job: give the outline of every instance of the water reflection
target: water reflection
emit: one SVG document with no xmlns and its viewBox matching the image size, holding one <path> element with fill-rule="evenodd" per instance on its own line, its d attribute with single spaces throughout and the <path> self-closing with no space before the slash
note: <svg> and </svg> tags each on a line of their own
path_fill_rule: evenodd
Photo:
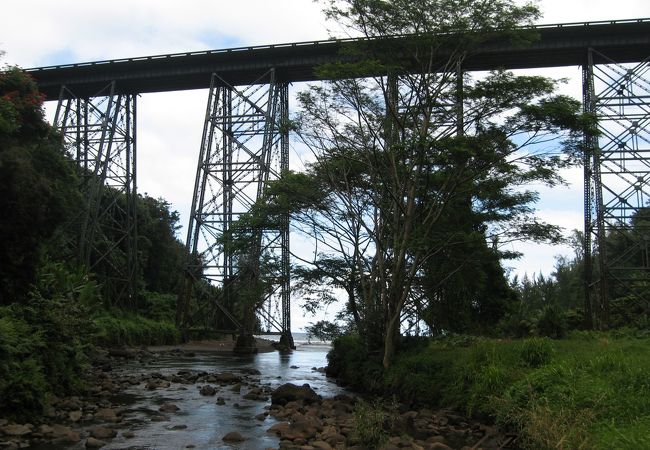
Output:
<svg viewBox="0 0 650 450">
<path fill-rule="evenodd" d="M 142 385 L 129 388 L 127 392 L 135 396 L 136 402 L 128 407 L 139 411 L 134 414 L 128 414 L 125 420 L 136 436 L 128 440 L 119 436 L 104 448 L 111 449 L 137 448 L 158 449 L 180 449 L 184 448 L 211 449 L 263 449 L 269 447 L 277 448 L 278 440 L 274 435 L 270 435 L 265 431 L 277 421 L 269 417 L 262 421 L 255 419 L 271 403 L 244 399 L 242 395 L 248 391 L 250 387 L 243 386 L 240 393 L 234 392 L 231 386 L 222 386 L 214 397 L 201 396 L 196 385 L 180 385 L 174 383 L 169 389 L 146 391 Z M 158 358 L 145 366 L 130 363 L 119 369 L 126 375 L 152 373 L 173 374 L 182 369 L 213 372 L 237 371 L 245 368 L 258 369 L 261 373 L 257 384 L 274 388 L 286 382 L 297 384 L 307 383 L 322 396 L 332 396 L 340 393 L 341 389 L 319 372 L 311 369 L 326 365 L 327 346 L 305 345 L 292 352 L 285 353 L 273 352 L 242 356 L 200 353 L 191 358 L 168 354 Z M 150 418 L 162 403 L 175 403 L 180 409 L 179 413 L 169 414 L 169 422 L 152 422 Z M 225 444 L 221 438 L 230 431 L 237 431 L 248 439 L 239 444 Z M 223 397 L 225 405 L 216 404 L 217 397 Z"/>
</svg>

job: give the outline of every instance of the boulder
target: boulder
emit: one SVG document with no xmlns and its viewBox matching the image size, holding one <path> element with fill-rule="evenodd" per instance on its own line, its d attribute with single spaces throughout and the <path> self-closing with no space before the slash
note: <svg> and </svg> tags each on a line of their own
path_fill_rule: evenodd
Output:
<svg viewBox="0 0 650 450">
<path fill-rule="evenodd" d="M 311 404 L 320 402 L 321 399 L 307 383 L 302 386 L 298 386 L 291 383 L 287 383 L 277 388 L 272 394 L 272 404 L 283 405 L 293 401 L 300 401 L 306 404 Z"/>
<path fill-rule="evenodd" d="M 58 424 L 55 424 L 50 427 L 44 428 L 48 426 L 43 425 L 42 432 L 47 435 L 51 435 L 52 438 L 57 442 L 76 443 L 81 440 L 79 433 L 73 430 L 69 427 Z"/>
<path fill-rule="evenodd" d="M 68 417 L 71 422 L 77 422 L 81 419 L 82 415 L 82 411 L 80 410 L 73 410 L 75 411 L 71 411 L 68 413 Z"/>
<path fill-rule="evenodd" d="M 169 413 L 171 413 L 179 411 L 180 408 L 174 404 L 163 404 L 159 409 L 160 412 Z"/>
<path fill-rule="evenodd" d="M 228 372 L 222 372 L 224 373 L 219 373 L 215 375 L 216 381 L 217 381 L 221 383 L 235 383 L 241 381 L 241 377 L 232 373 Z"/>
<path fill-rule="evenodd" d="M 85 443 L 85 447 L 88 448 L 100 448 L 106 445 L 106 442 L 92 437 L 88 437 Z"/>
<path fill-rule="evenodd" d="M 222 439 L 225 442 L 242 442 L 246 440 L 246 438 L 244 437 L 239 433 L 235 431 L 226 434 Z"/>
<path fill-rule="evenodd" d="M 24 425 L 20 424 L 10 424 L 4 426 L 0 428 L 0 432 L 8 436 L 23 436 L 32 433 L 32 426 L 27 424 Z"/>
<path fill-rule="evenodd" d="M 114 438 L 118 433 L 113 429 L 108 428 L 103 426 L 96 426 L 89 429 L 90 436 L 100 440 Z"/>
<path fill-rule="evenodd" d="M 114 423 L 120 421 L 116 411 L 110 408 L 100 408 L 95 414 L 95 418 L 102 421 Z"/>
<path fill-rule="evenodd" d="M 206 396 L 211 396 L 215 395 L 217 391 L 216 390 L 213 386 L 209 385 L 204 385 L 206 386 L 202 386 L 200 390 L 200 394 Z"/>
</svg>

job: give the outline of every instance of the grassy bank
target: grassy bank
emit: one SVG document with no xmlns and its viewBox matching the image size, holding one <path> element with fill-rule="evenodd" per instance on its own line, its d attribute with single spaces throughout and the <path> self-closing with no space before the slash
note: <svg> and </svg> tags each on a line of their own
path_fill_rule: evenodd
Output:
<svg viewBox="0 0 650 450">
<path fill-rule="evenodd" d="M 180 342 L 180 333 L 172 321 L 150 318 L 130 312 L 119 310 L 114 310 L 97 316 L 93 320 L 96 331 L 94 335 L 94 342 L 101 346 L 121 346 L 158 345 L 174 344 Z"/>
<path fill-rule="evenodd" d="M 650 337 L 631 333 L 575 333 L 563 340 L 536 338 L 508 341 L 461 337 L 433 340 L 406 342 L 392 367 L 384 373 L 378 360 L 366 354 L 357 337 L 347 337 L 336 342 L 330 360 L 334 370 L 355 387 L 389 395 L 394 393 L 404 401 L 438 407 L 453 407 L 471 415 L 486 416 L 519 431 L 527 447 L 538 449 L 563 448 L 616 449 L 650 449 Z"/>
<path fill-rule="evenodd" d="M 167 318 L 144 316 L 131 311 L 97 308 L 93 311 L 77 299 L 61 297 L 50 299 L 34 296 L 29 304 L 0 307 L 0 415 L 28 420 L 32 416 L 41 414 L 49 395 L 63 396 L 76 394 L 83 386 L 83 374 L 89 362 L 88 355 L 93 355 L 95 346 L 146 345 L 172 344 L 180 341 L 180 334 L 172 322 Z"/>
</svg>

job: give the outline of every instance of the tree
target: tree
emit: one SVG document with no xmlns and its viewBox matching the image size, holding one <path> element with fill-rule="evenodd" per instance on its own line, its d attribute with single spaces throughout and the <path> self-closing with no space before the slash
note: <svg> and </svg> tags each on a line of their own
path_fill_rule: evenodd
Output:
<svg viewBox="0 0 650 450">
<path fill-rule="evenodd" d="M 321 341 L 332 341 L 343 334 L 343 330 L 337 323 L 323 320 L 322 320 L 315 323 L 314 325 L 312 322 L 309 326 L 305 327 L 307 334 L 307 338 L 309 342 L 313 338 L 317 339 Z"/>
<path fill-rule="evenodd" d="M 510 0 L 487 2 L 452 0 L 391 1 L 377 0 L 327 1 L 327 15 L 349 29 L 352 35 L 372 38 L 347 48 L 350 62 L 322 67 L 322 75 L 333 80 L 300 93 L 299 134 L 316 159 L 306 172 L 321 194 L 317 203 L 296 215 L 300 225 L 325 250 L 316 256 L 314 266 L 333 258 L 346 264 L 350 307 L 358 312 L 362 333 L 371 347 L 383 346 L 383 366 L 391 365 L 404 311 L 414 303 L 424 273 L 439 264 L 454 246 L 467 245 L 469 237 L 503 243 L 518 239 L 558 240 L 557 228 L 536 221 L 531 204 L 538 196 L 524 187 L 532 182 L 561 183 L 557 169 L 572 162 L 558 151 L 576 152 L 581 130 L 592 122 L 581 115 L 578 101 L 554 95 L 555 81 L 497 70 L 476 81 L 462 71 L 463 62 L 480 44 L 494 38 L 523 42 L 532 39 L 530 32 L 518 32 L 515 26 L 532 22 L 539 14 L 533 5 L 517 6 Z M 457 205 L 478 228 L 464 237 L 445 229 L 444 223 L 453 217 Z M 393 39 L 397 35 L 409 35 L 403 39 Z"/>
<path fill-rule="evenodd" d="M 9 68 L 0 73 L 0 210 L 3 216 L 0 226 L 0 262 L 0 304 L 26 301 L 26 294 L 35 280 L 37 269 L 43 255 L 44 248 L 70 216 L 74 215 L 80 198 L 75 176 L 65 157 L 63 146 L 60 137 L 44 120 L 42 106 L 43 97 L 39 93 L 35 82 L 18 68 Z"/>
</svg>

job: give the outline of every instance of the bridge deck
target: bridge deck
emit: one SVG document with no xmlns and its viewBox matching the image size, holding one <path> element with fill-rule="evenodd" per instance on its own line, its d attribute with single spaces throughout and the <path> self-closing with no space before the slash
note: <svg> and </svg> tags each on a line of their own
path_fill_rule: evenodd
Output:
<svg viewBox="0 0 650 450">
<path fill-rule="evenodd" d="M 314 68 L 321 64 L 341 60 L 340 49 L 347 45 L 354 45 L 361 40 L 347 39 L 270 45 L 150 56 L 26 69 L 37 81 L 41 90 L 49 100 L 57 99 L 62 85 L 67 85 L 78 96 L 92 96 L 113 80 L 121 93 L 143 93 L 208 88 L 211 74 L 216 72 L 233 85 L 251 84 L 268 69 L 275 68 L 278 80 L 292 82 L 318 80 Z M 470 71 L 504 68 L 513 69 L 580 65 L 584 63 L 588 49 L 593 48 L 619 62 L 638 62 L 650 57 L 650 18 L 619 21 L 575 23 L 534 27 L 540 35 L 539 41 L 526 48 L 517 47 L 508 43 L 496 41 L 485 44 L 465 61 L 464 68 Z M 596 59 L 596 63 L 606 61 Z"/>
</svg>

